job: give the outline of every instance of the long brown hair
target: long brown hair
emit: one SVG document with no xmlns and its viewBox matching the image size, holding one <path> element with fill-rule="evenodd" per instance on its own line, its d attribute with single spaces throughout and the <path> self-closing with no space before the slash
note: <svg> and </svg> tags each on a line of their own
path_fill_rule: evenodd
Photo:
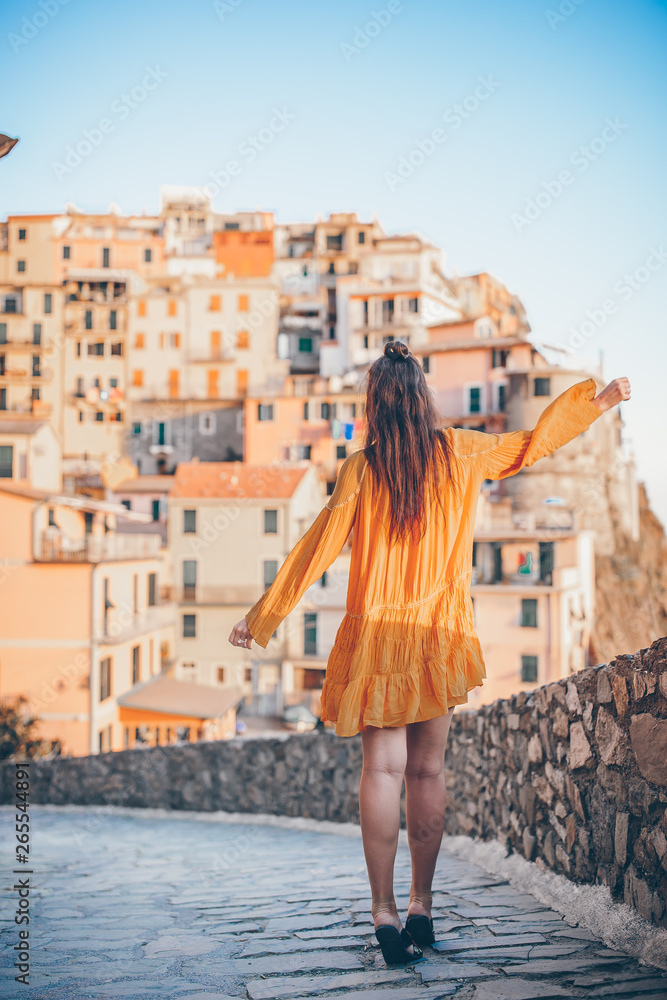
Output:
<svg viewBox="0 0 667 1000">
<path fill-rule="evenodd" d="M 452 475 L 450 450 L 446 437 L 438 428 L 440 418 L 420 364 L 404 342 L 394 340 L 387 343 L 383 355 L 375 361 L 368 371 L 365 409 L 366 431 L 363 448 L 372 473 L 373 489 L 381 484 L 385 489 L 381 491 L 390 496 L 389 538 L 401 540 L 418 529 L 420 539 L 425 529 L 427 488 L 430 483 L 440 497 L 444 486 L 440 481 L 442 466 L 437 460 L 438 453 L 442 456 L 449 486 L 455 486 Z"/>
</svg>

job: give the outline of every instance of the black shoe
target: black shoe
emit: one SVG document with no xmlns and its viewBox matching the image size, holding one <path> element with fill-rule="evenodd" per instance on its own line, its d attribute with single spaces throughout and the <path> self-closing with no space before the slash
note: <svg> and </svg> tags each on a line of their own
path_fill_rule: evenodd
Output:
<svg viewBox="0 0 667 1000">
<path fill-rule="evenodd" d="M 381 948 L 386 965 L 404 965 L 423 960 L 423 952 L 413 941 L 410 935 L 404 928 L 399 932 L 393 925 L 380 925 L 374 931 Z M 408 952 L 407 948 L 412 944 L 413 952 Z"/>
<path fill-rule="evenodd" d="M 433 919 L 422 915 L 413 915 L 407 917 L 405 924 L 405 929 L 416 943 L 422 946 L 427 945 L 431 945 L 435 943 Z"/>
</svg>

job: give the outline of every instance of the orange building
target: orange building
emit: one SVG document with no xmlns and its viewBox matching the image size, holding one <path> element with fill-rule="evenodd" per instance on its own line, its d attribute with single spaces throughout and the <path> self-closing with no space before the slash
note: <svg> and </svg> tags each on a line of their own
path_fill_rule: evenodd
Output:
<svg viewBox="0 0 667 1000">
<path fill-rule="evenodd" d="M 261 231 L 246 231 L 227 229 L 213 232 L 213 246 L 216 263 L 220 266 L 219 277 L 232 274 L 236 277 L 265 277 L 271 274 L 274 257 L 272 220 L 270 216 L 271 226 Z"/>
</svg>

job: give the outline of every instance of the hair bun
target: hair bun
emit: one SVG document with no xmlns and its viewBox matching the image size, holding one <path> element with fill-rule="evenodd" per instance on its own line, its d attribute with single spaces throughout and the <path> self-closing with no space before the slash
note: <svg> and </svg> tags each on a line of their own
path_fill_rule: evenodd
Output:
<svg viewBox="0 0 667 1000">
<path fill-rule="evenodd" d="M 384 356 L 396 360 L 401 360 L 406 359 L 409 355 L 409 349 L 407 345 L 400 341 L 390 341 L 385 345 L 384 352 Z"/>
</svg>

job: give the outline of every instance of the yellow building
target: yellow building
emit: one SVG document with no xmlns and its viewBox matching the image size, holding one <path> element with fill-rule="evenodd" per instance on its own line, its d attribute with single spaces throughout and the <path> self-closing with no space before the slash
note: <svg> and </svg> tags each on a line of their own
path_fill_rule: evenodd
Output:
<svg viewBox="0 0 667 1000">
<path fill-rule="evenodd" d="M 4 699 L 24 695 L 39 723 L 39 733 L 43 738 L 63 740 L 63 752 L 79 755 L 132 746 L 136 736 L 120 718 L 117 697 L 168 668 L 174 652 L 173 607 L 163 599 L 164 562 L 159 535 L 123 534 L 115 531 L 118 514 L 137 520 L 150 520 L 146 515 L 132 514 L 119 505 L 8 483 L 0 483 L 0 551 L 2 558 L 0 617 L 0 696 Z"/>
</svg>

